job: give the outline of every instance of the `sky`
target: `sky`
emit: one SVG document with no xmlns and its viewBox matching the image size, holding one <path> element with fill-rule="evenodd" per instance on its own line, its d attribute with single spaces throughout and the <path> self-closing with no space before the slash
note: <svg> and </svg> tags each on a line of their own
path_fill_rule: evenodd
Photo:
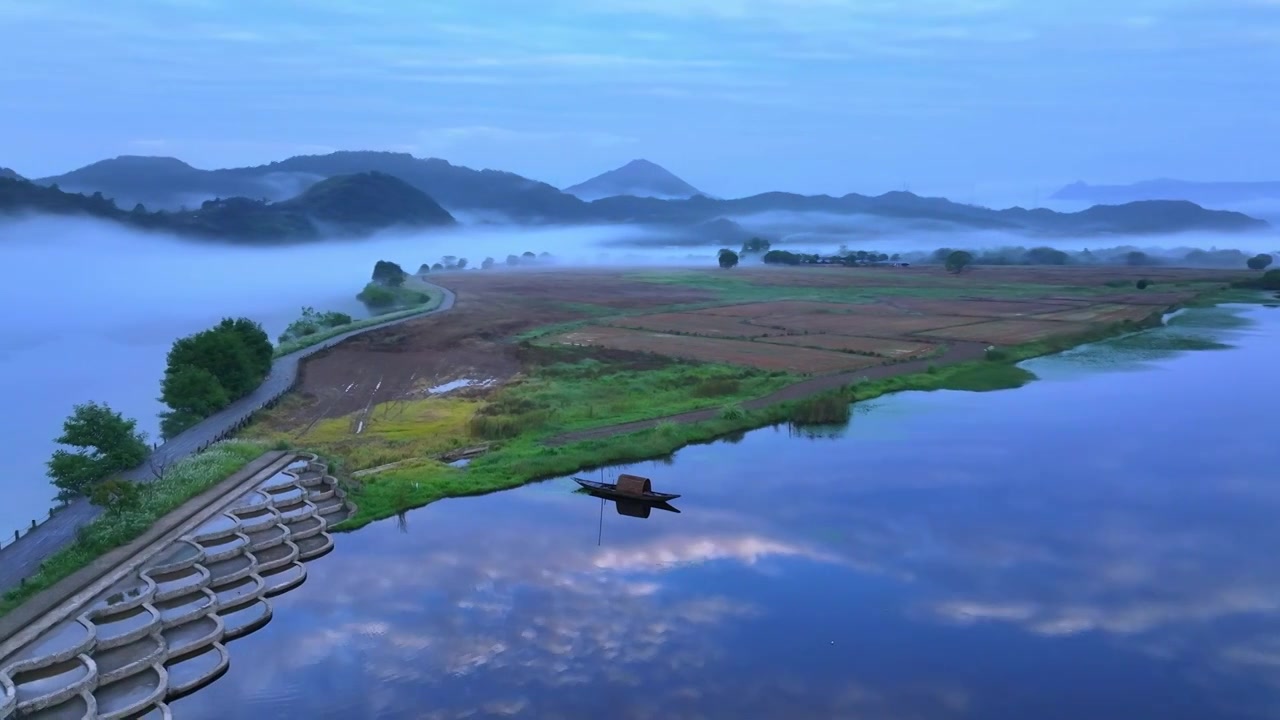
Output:
<svg viewBox="0 0 1280 720">
<path fill-rule="evenodd" d="M 340 149 L 382 149 L 444 158 L 459 165 L 507 170 L 565 187 L 638 157 L 653 160 L 710 194 L 734 197 L 771 190 L 836 194 L 904 189 L 982 204 L 1033 203 L 1069 181 L 1128 182 L 1158 177 L 1204 180 L 1280 180 L 1275 113 L 1280 104 L 1280 0 L 382 0 L 131 0 L 0 0 L 0 116 L 0 165 L 37 178 L 123 154 L 175 156 L 204 168 L 239 166 Z"/>
</svg>

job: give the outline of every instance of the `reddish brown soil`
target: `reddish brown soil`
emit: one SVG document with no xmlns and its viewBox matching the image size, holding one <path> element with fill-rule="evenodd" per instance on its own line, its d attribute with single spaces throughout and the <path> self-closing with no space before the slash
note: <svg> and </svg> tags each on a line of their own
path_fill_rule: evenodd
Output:
<svg viewBox="0 0 1280 720">
<path fill-rule="evenodd" d="M 1015 345 L 1039 341 L 1053 336 L 1080 335 L 1089 330 L 1090 324 L 1047 320 L 1002 319 L 959 326 L 934 329 L 916 334 L 921 337 L 960 341 L 980 342 L 995 345 Z"/>
<path fill-rule="evenodd" d="M 936 344 L 895 339 L 819 334 L 808 334 L 765 338 L 760 342 L 772 343 L 873 355 L 898 360 L 911 359 L 928 355 L 939 349 Z"/>
<path fill-rule="evenodd" d="M 856 336 L 895 337 L 926 330 L 978 322 L 984 318 L 976 317 L 911 315 L 901 311 L 897 315 L 873 313 L 856 313 L 784 316 L 774 316 L 753 320 L 752 324 L 784 329 L 792 334 L 811 333 L 826 333 Z"/>
<path fill-rule="evenodd" d="M 719 316 L 691 312 L 687 313 L 664 313 L 618 318 L 607 322 L 612 326 L 715 338 L 752 338 L 784 334 L 782 330 L 748 324 L 744 317 Z"/>
<path fill-rule="evenodd" d="M 937 316 L 961 316 L 991 318 L 1019 317 L 1062 310 L 1063 306 L 1059 304 L 1034 301 L 1002 300 L 959 300 L 912 298 L 897 298 L 892 301 L 892 306 L 918 313 Z"/>
<path fill-rule="evenodd" d="M 281 409 L 283 423 L 291 427 L 303 427 L 322 417 L 339 417 L 379 403 L 423 395 L 427 388 L 460 378 L 505 380 L 520 371 L 524 363 L 511 337 L 539 326 L 587 318 L 592 305 L 633 309 L 706 301 L 712 297 L 705 291 L 625 280 L 616 272 L 561 271 L 557 272 L 522 271 L 518 272 L 441 274 L 431 280 L 454 290 L 458 296 L 453 309 L 357 337 L 312 357 L 302 365 L 299 389 Z"/>
<path fill-rule="evenodd" d="M 809 301 L 770 301 L 709 308 L 695 311 L 691 314 L 700 314 L 744 318 L 753 318 L 777 315 L 796 315 L 855 312 L 876 312 L 886 307 L 881 305 L 866 305 Z"/>
<path fill-rule="evenodd" d="M 765 370 L 779 370 L 805 374 L 825 374 L 867 367 L 881 363 L 880 359 L 835 352 L 741 340 L 672 335 L 604 326 L 588 326 L 556 336 L 552 342 L 570 345 L 599 347 L 637 352 L 648 352 L 702 362 L 738 364 Z"/>
<path fill-rule="evenodd" d="M 1197 280 L 1228 282 L 1249 273 L 1117 268 L 981 268 L 953 276 L 937 268 L 736 268 L 735 277 L 756 284 L 774 286 L 895 286 L 964 287 L 972 290 L 971 300 L 927 306 L 901 295 L 885 297 L 885 302 L 861 306 L 807 301 L 773 301 L 679 313 L 663 313 L 620 321 L 652 329 L 645 331 L 599 328 L 630 339 L 615 349 L 596 347 L 581 351 L 614 362 L 666 363 L 661 356 L 716 360 L 829 375 L 808 380 L 751 403 L 749 407 L 802 397 L 864 377 L 876 378 L 921 371 L 928 366 L 979 358 L 985 345 L 1019 342 L 1035 333 L 1001 318 L 1033 305 L 1043 314 L 1032 319 L 1040 332 L 1080 330 L 1071 309 L 1082 309 L 1106 321 L 1186 300 L 1186 293 L 1158 284 Z M 715 301 L 715 293 L 677 284 L 644 282 L 626 277 L 628 271 L 520 270 L 441 274 L 429 279 L 457 292 L 455 309 L 357 337 L 303 363 L 299 390 L 281 408 L 291 426 L 304 426 L 320 418 L 341 416 L 381 402 L 421 395 L 427 387 L 464 377 L 502 381 L 537 363 L 536 351 L 510 341 L 513 336 L 540 326 L 596 318 L 613 310 L 632 310 Z M 1016 282 L 1054 284 L 1064 287 L 1098 287 L 1109 281 L 1130 280 L 1146 276 L 1158 286 L 1143 292 L 1123 288 L 1085 300 L 1056 291 L 1026 302 L 983 299 L 983 287 Z M 924 333 L 944 327 L 955 328 L 952 338 L 978 331 L 979 341 L 947 340 L 948 349 L 941 357 L 865 367 L 884 360 L 851 354 L 883 341 L 901 349 L 932 341 Z M 805 331 L 826 339 L 807 343 L 832 345 L 826 350 L 803 347 Z M 755 337 L 762 331 L 787 333 L 796 340 Z M 667 335 L 659 343 L 653 330 L 713 336 Z M 631 425 L 593 433 L 631 432 Z M 702 416 L 693 412 L 674 421 L 696 420 Z M 779 317 L 789 325 L 768 328 Z M 733 330 L 741 340 L 724 339 Z"/>
</svg>

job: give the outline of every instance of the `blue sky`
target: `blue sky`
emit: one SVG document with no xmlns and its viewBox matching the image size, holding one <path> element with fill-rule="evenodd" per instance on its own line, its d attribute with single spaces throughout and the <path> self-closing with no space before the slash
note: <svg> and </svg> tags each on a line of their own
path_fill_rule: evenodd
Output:
<svg viewBox="0 0 1280 720">
<path fill-rule="evenodd" d="M 1026 204 L 1071 180 L 1130 181 L 1153 177 L 1279 180 L 1280 0 L 428 0 L 397 2 L 370 0 L 138 0 L 116 3 L 63 0 L 0 0 L 0 114 L 0 164 L 37 177 L 120 154 L 173 155 L 201 167 L 235 166 L 336 149 L 396 149 L 467 165 L 510 170 L 563 187 L 637 157 L 652 159 L 713 194 L 740 195 L 774 189 L 840 194 L 904 188 L 976 202 Z"/>
</svg>

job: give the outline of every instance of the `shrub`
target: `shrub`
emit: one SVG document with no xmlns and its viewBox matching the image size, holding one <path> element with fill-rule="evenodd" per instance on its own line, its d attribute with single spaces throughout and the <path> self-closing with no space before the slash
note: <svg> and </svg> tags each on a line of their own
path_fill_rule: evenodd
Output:
<svg viewBox="0 0 1280 720">
<path fill-rule="evenodd" d="M 985 349 L 984 354 L 986 359 L 992 361 L 1000 361 L 1007 360 L 1009 356 L 1008 352 L 1004 349 L 993 346 L 989 346 Z"/>
<path fill-rule="evenodd" d="M 1150 281 L 1144 278 L 1139 280 L 1135 283 L 1135 287 L 1140 290 L 1144 290 L 1151 285 Z"/>
<path fill-rule="evenodd" d="M 745 416 L 746 412 L 741 405 L 731 405 L 723 408 L 720 413 L 721 420 L 738 420 Z"/>
<path fill-rule="evenodd" d="M 714 378 L 705 380 L 697 384 L 692 390 L 692 394 L 696 397 L 719 397 L 736 394 L 741 391 L 741 382 L 736 378 L 728 377 L 724 378 Z"/>
<path fill-rule="evenodd" d="M 390 307 L 395 305 L 397 300 L 397 296 L 395 292 L 388 288 L 378 284 L 371 282 L 364 287 L 361 292 L 357 295 L 357 299 L 370 308 L 377 309 Z"/>
<path fill-rule="evenodd" d="M 851 405 L 848 399 L 842 392 L 830 392 L 821 394 L 805 400 L 799 401 L 790 409 L 789 418 L 793 423 L 799 426 L 808 425 L 827 425 L 847 422 L 851 416 Z"/>
</svg>

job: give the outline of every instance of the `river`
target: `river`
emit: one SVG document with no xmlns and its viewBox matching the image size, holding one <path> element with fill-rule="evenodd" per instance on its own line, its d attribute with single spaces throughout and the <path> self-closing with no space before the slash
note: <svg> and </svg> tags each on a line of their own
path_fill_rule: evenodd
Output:
<svg viewBox="0 0 1280 720">
<path fill-rule="evenodd" d="M 338 537 L 334 553 L 311 564 L 307 583 L 273 601 L 276 615 L 267 627 L 232 644 L 230 672 L 200 692 L 173 703 L 175 717 L 463 718 L 807 718 L 1182 719 L 1275 717 L 1280 710 L 1280 526 L 1280 447 L 1272 433 L 1280 388 L 1268 381 L 1280 348 L 1280 311 L 1258 307 L 1189 311 L 1165 329 L 1026 363 L 1042 379 L 1015 391 L 906 393 L 861 405 L 847 428 L 766 428 L 729 440 L 682 449 L 670 459 L 608 469 L 650 475 L 660 490 L 682 493 L 676 513 L 655 511 L 646 519 L 622 516 L 614 505 L 574 493 L 567 477 L 478 498 L 443 501 Z M 1173 353 L 1163 348 L 1179 332 L 1218 338 L 1231 349 Z"/>
</svg>

